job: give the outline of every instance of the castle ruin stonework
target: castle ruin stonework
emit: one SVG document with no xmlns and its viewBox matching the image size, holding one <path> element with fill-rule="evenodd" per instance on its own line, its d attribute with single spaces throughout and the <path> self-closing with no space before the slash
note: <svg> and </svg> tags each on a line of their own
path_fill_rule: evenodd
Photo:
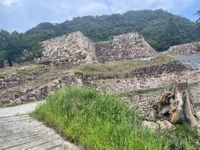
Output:
<svg viewBox="0 0 200 150">
<path fill-rule="evenodd" d="M 137 59 L 142 58 L 153 57 L 158 54 L 157 53 L 145 40 L 141 34 L 140 36 L 137 32 L 135 33 L 131 33 L 115 36 L 114 37 L 112 41 L 96 43 L 96 55 L 98 59 L 100 62 L 115 61 L 120 61 Z"/>
<path fill-rule="evenodd" d="M 194 42 L 193 43 L 181 44 L 182 45 L 171 46 L 166 52 L 162 52 L 165 54 L 174 55 L 199 55 L 200 53 L 200 42 Z"/>
<path fill-rule="evenodd" d="M 68 64 L 72 66 L 74 65 L 78 65 L 86 63 L 96 63 L 97 61 L 97 59 L 95 53 L 95 45 L 90 39 L 85 36 L 79 31 L 67 35 L 69 36 L 65 35 L 59 37 L 48 40 L 42 42 L 43 49 L 43 53 L 44 57 L 45 58 L 51 62 L 58 65 L 63 64 Z"/>
</svg>

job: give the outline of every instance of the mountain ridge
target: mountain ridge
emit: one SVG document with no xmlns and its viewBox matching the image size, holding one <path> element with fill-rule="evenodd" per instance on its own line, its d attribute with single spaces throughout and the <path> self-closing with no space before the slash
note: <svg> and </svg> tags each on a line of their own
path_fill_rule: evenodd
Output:
<svg viewBox="0 0 200 150">
<path fill-rule="evenodd" d="M 200 40 L 197 26 L 195 26 L 195 23 L 183 17 L 175 15 L 161 9 L 151 11 L 153 10 L 147 10 L 129 11 L 123 14 L 117 14 L 97 16 L 90 16 L 76 17 L 71 20 L 68 20 L 62 23 L 53 24 L 48 22 L 42 23 L 24 33 L 27 35 L 36 35 L 41 41 L 56 37 L 61 35 L 68 34 L 76 31 L 80 31 L 84 33 L 84 34 L 95 42 L 111 40 L 113 36 L 124 34 L 132 32 L 139 32 L 139 34 L 143 35 L 149 44 L 155 49 L 159 51 L 167 50 L 170 46 L 192 42 Z"/>
</svg>

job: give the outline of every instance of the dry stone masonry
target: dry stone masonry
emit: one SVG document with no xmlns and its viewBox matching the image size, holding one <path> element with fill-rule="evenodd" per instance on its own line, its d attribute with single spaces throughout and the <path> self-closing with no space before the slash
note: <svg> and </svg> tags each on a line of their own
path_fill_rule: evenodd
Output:
<svg viewBox="0 0 200 150">
<path fill-rule="evenodd" d="M 200 81 L 200 72 L 198 71 L 183 71 L 185 72 L 175 73 L 171 73 L 167 74 L 165 73 L 158 75 L 146 77 L 137 77 L 137 76 L 130 78 L 111 79 L 105 80 L 99 80 L 91 81 L 90 83 L 96 87 L 106 87 L 108 91 L 115 92 L 127 91 L 132 90 L 148 89 L 153 88 L 160 88 L 168 85 L 174 83 L 175 80 L 182 79 L 187 80 L 189 83 L 198 82 Z"/>
<path fill-rule="evenodd" d="M 40 75 L 45 73 L 48 72 L 48 68 L 47 67 L 43 67 L 39 68 L 36 70 L 29 72 L 21 74 L 16 72 L 22 71 L 26 71 L 26 68 L 31 66 L 25 66 L 23 67 L 18 67 L 18 69 L 14 72 L 6 76 L 4 76 L 0 75 L 0 90 L 3 89 L 11 88 L 12 87 L 17 86 L 24 83 L 27 80 L 32 80 L 36 78 Z"/>
<path fill-rule="evenodd" d="M 183 66 L 180 62 L 176 61 L 172 61 L 174 62 L 170 62 L 166 64 L 157 65 L 153 66 L 145 67 L 134 70 L 124 76 L 128 78 L 134 77 L 145 78 L 146 78 L 154 76 L 154 77 L 156 76 L 160 77 L 159 76 L 164 73 L 166 74 L 175 73 L 179 73 L 185 70 L 187 70 L 185 66 Z"/>
<path fill-rule="evenodd" d="M 50 62 L 56 64 L 56 65 L 65 64 L 72 66 L 78 65 L 86 63 L 96 63 L 97 61 L 97 59 L 95 53 L 95 45 L 90 39 L 83 35 L 84 34 L 78 31 L 70 34 L 68 35 L 69 36 L 65 35 L 55 38 L 42 42 L 43 48 L 43 53 L 44 57 L 37 61 L 39 61 Z"/>
<path fill-rule="evenodd" d="M 200 42 L 192 42 L 194 43 L 190 43 L 174 46 L 170 47 L 168 51 L 164 52 L 165 54 L 176 55 L 199 55 L 200 53 Z"/>
<path fill-rule="evenodd" d="M 141 34 L 140 36 L 137 32 L 135 33 L 131 33 L 115 36 L 114 37 L 112 41 L 106 42 L 96 43 L 96 54 L 98 58 L 101 62 L 112 61 L 117 61 L 130 60 L 142 58 L 152 57 L 156 55 L 157 55 L 157 53 L 145 40 Z"/>
<path fill-rule="evenodd" d="M 20 88 L 20 89 L 16 87 L 16 88 L 0 91 L 0 106 L 2 106 L 6 104 L 20 104 L 24 103 L 31 102 L 43 99 L 50 93 L 56 90 L 64 87 L 71 84 L 82 85 L 82 81 L 77 78 L 73 75 L 65 75 L 65 76 L 55 79 L 52 81 L 50 81 L 47 83 L 38 87 L 39 86 L 33 87 L 28 87 Z"/>
<path fill-rule="evenodd" d="M 179 62 L 177 61 L 172 61 L 174 62 L 170 62 L 165 64 L 151 66 L 140 68 L 134 70 L 129 73 L 121 75 L 114 75 L 116 76 L 110 75 L 97 75 L 85 74 L 77 72 L 75 74 L 81 78 L 85 83 L 89 83 L 90 81 L 114 79 L 118 80 L 121 79 L 127 79 L 132 78 L 145 79 L 151 77 L 155 77 L 159 78 L 162 74 L 177 74 L 183 71 L 187 70 L 187 68 Z"/>
</svg>

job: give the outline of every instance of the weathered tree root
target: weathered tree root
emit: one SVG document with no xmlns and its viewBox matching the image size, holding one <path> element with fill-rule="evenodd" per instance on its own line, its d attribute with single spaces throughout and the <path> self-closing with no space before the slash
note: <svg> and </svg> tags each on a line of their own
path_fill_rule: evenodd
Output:
<svg viewBox="0 0 200 150">
<path fill-rule="evenodd" d="M 186 82 L 177 82 L 174 86 L 172 91 L 168 91 L 164 93 L 160 101 L 156 102 L 153 106 L 153 110 L 150 115 L 149 117 L 153 119 L 154 119 L 157 117 L 161 119 L 165 119 L 172 123 L 173 124 L 181 123 L 185 122 L 189 122 L 192 126 L 199 128 L 200 128 L 200 120 L 196 114 L 196 113 L 193 107 L 193 100 L 194 102 L 192 95 L 189 90 Z"/>
</svg>

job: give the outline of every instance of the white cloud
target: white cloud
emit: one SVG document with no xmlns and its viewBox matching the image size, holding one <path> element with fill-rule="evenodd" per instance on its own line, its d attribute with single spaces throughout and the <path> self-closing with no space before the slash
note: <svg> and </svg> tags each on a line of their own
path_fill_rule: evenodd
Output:
<svg viewBox="0 0 200 150">
<path fill-rule="evenodd" d="M 170 12 L 180 15 L 187 12 L 187 8 L 190 8 L 190 13 L 192 12 L 191 7 L 195 7 L 199 6 L 199 0 L 0 0 L 0 28 L 2 28 L 11 31 L 16 30 L 20 31 L 24 31 L 42 22 L 51 22 L 58 23 L 74 17 L 88 15 L 100 15 L 116 13 L 123 13 L 129 10 L 154 9 L 161 8 Z M 190 15 L 192 16 L 195 12 Z M 192 4 L 196 4 L 192 6 Z"/>
<path fill-rule="evenodd" d="M 0 2 L 2 5 L 6 6 L 10 6 L 14 4 L 21 5 L 21 0 L 0 0 L 3 2 Z"/>
</svg>

